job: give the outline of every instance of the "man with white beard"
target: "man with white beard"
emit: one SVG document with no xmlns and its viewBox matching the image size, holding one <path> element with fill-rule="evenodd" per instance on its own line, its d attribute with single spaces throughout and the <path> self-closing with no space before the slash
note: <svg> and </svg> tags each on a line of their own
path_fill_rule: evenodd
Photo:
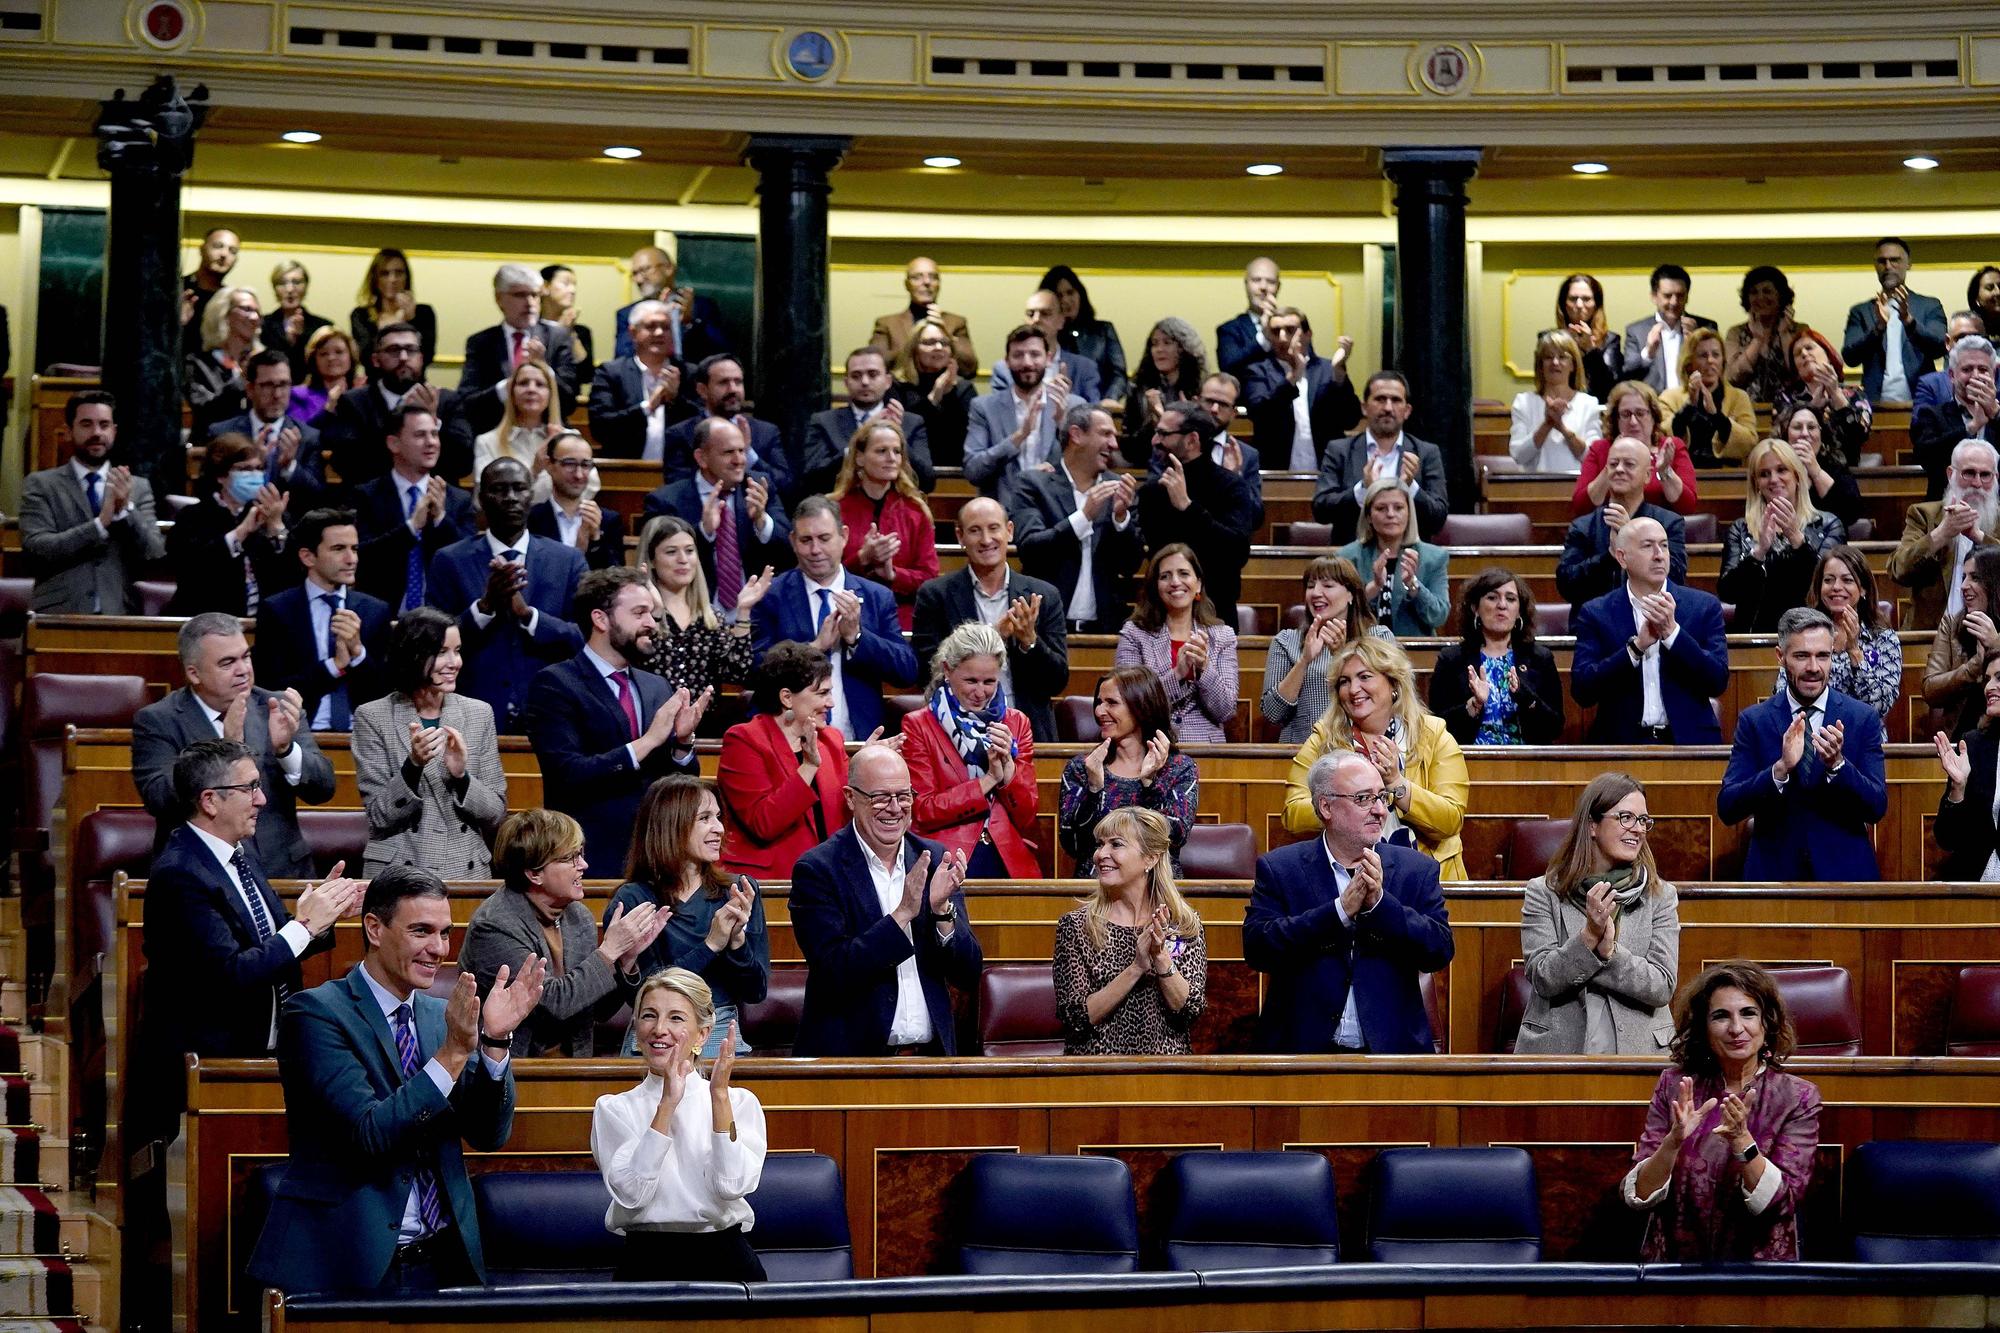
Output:
<svg viewBox="0 0 2000 1333">
<path fill-rule="evenodd" d="M 1916 629 L 1934 629 L 1942 618 L 1962 609 L 1961 580 L 1972 552 L 1981 545 L 2000 544 L 2000 496 L 1996 496 L 1996 472 L 2000 472 L 2000 454 L 1984 440 L 1968 439 L 1957 444 L 1951 455 L 1944 498 L 1909 506 L 1904 534 L 1888 565 L 1889 575 L 1912 592 Z"/>
</svg>

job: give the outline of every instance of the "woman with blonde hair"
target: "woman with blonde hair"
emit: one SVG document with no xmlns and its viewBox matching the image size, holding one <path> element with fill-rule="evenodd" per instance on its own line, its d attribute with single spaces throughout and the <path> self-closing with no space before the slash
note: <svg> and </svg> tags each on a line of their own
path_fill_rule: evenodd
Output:
<svg viewBox="0 0 2000 1333">
<path fill-rule="evenodd" d="M 1191 1053 L 1189 1033 L 1205 1005 L 1206 953 L 1201 920 L 1173 884 L 1169 820 L 1156 810 L 1127 806 L 1105 815 L 1095 826 L 1095 891 L 1058 922 L 1052 965 L 1067 1054 L 1171 1055 Z"/>
<path fill-rule="evenodd" d="M 1373 763 L 1394 799 L 1380 839 L 1411 847 L 1440 861 L 1440 879 L 1454 881 L 1467 879 L 1460 836 L 1469 794 L 1469 777 L 1463 751 L 1443 720 L 1428 711 L 1416 686 L 1413 667 L 1399 644 L 1366 636 L 1335 651 L 1328 667 L 1333 701 L 1294 758 L 1287 783 L 1284 825 L 1292 833 L 1314 834 L 1322 827 L 1306 780 L 1315 761 L 1333 749 L 1352 749 Z"/>
<path fill-rule="evenodd" d="M 902 718 L 903 755 L 915 795 L 914 830 L 966 856 L 968 878 L 1031 879 L 1041 876 L 1035 835 L 1038 800 L 1031 725 L 1024 714 L 1008 706 L 1000 677 L 1007 650 L 998 630 L 980 621 L 967 621 L 945 636 L 934 653 L 926 708 Z"/>
<path fill-rule="evenodd" d="M 717 1024 L 710 985 L 688 969 L 673 967 L 652 973 L 639 985 L 633 1004 L 637 1051 L 649 1070 L 636 1088 L 599 1097 L 592 1110 L 591 1151 L 612 1199 L 604 1226 L 626 1239 L 614 1276 L 619 1281 L 764 1281 L 766 1272 L 745 1234 L 756 1222 L 748 1198 L 759 1184 L 767 1147 L 766 1119 L 756 1095 L 730 1084 L 736 1051 L 735 1024 L 726 1022 L 714 1063 L 705 1078 L 697 1063 Z"/>
<path fill-rule="evenodd" d="M 549 440 L 566 429 L 561 420 L 556 377 L 545 361 L 539 360 L 523 360 L 508 376 L 500 423 L 474 440 L 473 489 L 488 463 L 499 457 L 512 457 L 528 468 L 532 479 L 531 503 L 546 501 L 552 494 L 548 449 Z M 591 500 L 601 488 L 601 478 L 593 465 L 582 498 Z"/>
<path fill-rule="evenodd" d="M 850 571 L 890 588 L 895 595 L 901 627 L 906 631 L 912 628 L 914 598 L 917 588 L 940 572 L 935 543 L 935 524 L 927 502 L 908 463 L 905 437 L 899 424 L 878 416 L 858 427 L 851 437 L 830 497 L 839 505 L 841 519 L 849 534 L 843 562 Z"/>
<path fill-rule="evenodd" d="M 939 467 L 962 467 L 971 406 L 978 393 L 974 384 L 959 374 L 951 333 L 940 320 L 928 318 L 917 325 L 913 336 L 899 353 L 892 369 L 896 381 L 888 394 L 924 421 L 932 462 Z"/>
<path fill-rule="evenodd" d="M 314 332 L 306 341 L 304 352 L 304 372 L 298 376 L 290 398 L 290 415 L 312 424 L 323 414 L 330 415 L 344 393 L 367 382 L 354 341 L 347 332 L 330 325 Z"/>
<path fill-rule="evenodd" d="M 392 323 L 409 323 L 416 329 L 425 365 L 434 364 L 437 348 L 437 321 L 433 307 L 415 302 L 413 277 L 407 256 L 398 248 L 382 248 L 372 257 L 357 294 L 357 305 L 350 314 L 350 330 L 363 360 L 369 356 L 378 329 Z"/>
<path fill-rule="evenodd" d="M 1758 440 L 1754 405 L 1746 391 L 1729 382 L 1724 371 L 1726 353 L 1722 335 L 1712 328 L 1698 328 L 1686 338 L 1680 358 L 1681 385 L 1661 395 L 1660 406 L 1670 419 L 1673 434 L 1685 441 L 1691 461 L 1698 468 L 1724 466 L 1743 459 Z"/>
<path fill-rule="evenodd" d="M 311 278 L 303 264 L 293 259 L 278 262 L 272 271 L 271 280 L 279 307 L 264 317 L 261 333 L 264 346 L 285 352 L 295 381 L 303 380 L 307 368 L 307 349 L 314 334 L 321 329 L 332 327 L 331 321 L 307 311 L 304 303 Z"/>
<path fill-rule="evenodd" d="M 1449 552 L 1443 547 L 1420 540 L 1409 497 L 1399 476 L 1382 474 L 1367 486 L 1363 494 L 1357 539 L 1334 553 L 1351 564 L 1364 579 L 1364 598 L 1374 618 L 1397 635 L 1422 636 L 1435 635 L 1451 613 L 1448 598 Z"/>
<path fill-rule="evenodd" d="M 1601 403 L 1587 391 L 1582 354 L 1574 337 L 1566 331 L 1552 330 L 1539 335 L 1534 354 L 1534 388 L 1517 393 L 1511 408 L 1510 453 L 1525 471 L 1577 474 L 1600 415 Z"/>
<path fill-rule="evenodd" d="M 264 349 L 260 337 L 263 321 L 258 295 L 249 287 L 224 287 L 210 300 L 202 313 L 200 327 L 201 349 L 184 357 L 184 392 L 192 413 L 190 442 L 204 444 L 217 424 L 248 412 L 248 360 Z"/>
<path fill-rule="evenodd" d="M 1734 520 L 1724 534 L 1724 554 L 1717 595 L 1735 607 L 1734 632 L 1772 633 L 1784 611 L 1807 603 L 1813 572 L 1822 554 L 1846 541 L 1845 527 L 1838 518 L 1815 509 L 1808 469 L 1791 444 L 1771 437 L 1755 445 L 1746 461 L 1746 500 L 1744 517 Z"/>
<path fill-rule="evenodd" d="M 1521 947 L 1532 993 L 1519 1030 L 1516 1053 L 1656 1055 L 1667 1048 L 1675 1032 L 1670 1008 L 1677 976 L 1679 924 L 1676 889 L 1661 877 L 1646 835 L 1656 821 L 1649 815 L 1643 783 L 1625 773 L 1600 774 L 1581 793 L 1569 829 L 1543 874 L 1527 882 L 1522 910 Z"/>
<path fill-rule="evenodd" d="M 727 624 L 711 603 L 693 526 L 675 515 L 660 515 L 647 522 L 639 541 L 639 568 L 645 573 L 658 604 L 654 649 L 644 668 L 666 678 L 672 688 L 687 688 L 693 697 L 706 688 L 747 682 L 752 665 L 750 612 L 770 586 L 773 571 L 767 566 L 757 578 L 746 578 Z"/>
</svg>

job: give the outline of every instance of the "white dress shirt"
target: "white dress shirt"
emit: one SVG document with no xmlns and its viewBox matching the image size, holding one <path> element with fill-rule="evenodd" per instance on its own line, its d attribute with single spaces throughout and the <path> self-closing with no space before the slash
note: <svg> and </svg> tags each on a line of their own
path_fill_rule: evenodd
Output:
<svg viewBox="0 0 2000 1333">
<path fill-rule="evenodd" d="M 524 529 L 513 544 L 501 542 L 489 529 L 484 535 L 492 558 L 505 558 L 509 552 L 513 553 L 512 562 L 525 570 L 531 534 Z M 480 598 L 484 595 L 483 588 L 480 597 L 476 597 L 466 610 L 478 629 L 485 630 L 496 617 L 496 613 L 484 612 L 480 609 Z M 531 605 L 525 625 L 525 633 L 532 637 L 538 624 L 539 610 Z"/>
<path fill-rule="evenodd" d="M 1348 992 L 1335 1031 L 1335 1044 L 1344 1047 L 1365 1047 L 1365 1039 L 1359 1017 L 1357 1000 L 1350 967 Z M 1339 898 L 1349 885 L 1353 872 L 1339 862 L 1323 835 L 1321 842 L 1335 881 L 1335 899 L 1336 913 L 1343 927 L 1353 931 L 1356 918 L 1350 916 Z"/>
<path fill-rule="evenodd" d="M 189 828 L 217 860 L 253 922 L 260 912 L 276 926 L 276 915 L 266 902 L 252 903 L 253 888 L 245 885 L 234 863 L 235 845 L 223 841 L 193 823 L 188 823 Z M 276 934 L 286 942 L 294 958 L 300 957 L 314 937 L 304 924 L 292 919 L 276 930 Z M 267 1049 L 276 1050 L 278 1013 L 273 992 Z"/>
<path fill-rule="evenodd" d="M 380 984 L 364 965 L 359 972 L 379 1007 L 393 1042 L 396 1030 L 395 1012 L 403 1003 L 412 1005 L 411 1025 L 414 1033 L 416 1024 L 413 995 L 399 998 Z M 399 1227 L 398 1245 L 411 1243 L 423 1236 L 417 1188 L 413 1183 Z M 420 1069 L 420 1073 L 427 1076 L 442 1095 L 449 1098 L 454 1088 L 454 1080 L 434 1055 Z M 508 1057 L 504 1051 L 498 1059 L 488 1054 L 488 1048 L 479 1046 L 477 1058 L 488 1077 L 498 1080 L 506 1075 Z M 449 1207 L 444 1195 L 444 1184 L 440 1178 L 438 1185 L 440 1207 Z"/>
<path fill-rule="evenodd" d="M 557 533 L 557 540 L 567 547 L 575 548 L 581 531 L 581 513 L 572 514 L 565 508 L 560 500 L 552 500 L 551 506 Z"/>
<path fill-rule="evenodd" d="M 845 695 L 843 666 L 846 650 L 844 643 L 839 642 L 826 652 L 831 672 L 831 687 L 832 700 L 829 710 L 828 724 L 836 728 L 848 740 L 864 739 L 855 735 Z M 832 593 L 839 593 L 845 587 L 844 570 L 837 569 L 833 579 L 821 584 L 802 574 L 808 611 L 816 634 L 821 625 L 819 590 L 823 588 Z M 835 599 L 828 597 L 828 615 L 835 611 Z"/>
<path fill-rule="evenodd" d="M 1414 455 L 1415 451 L 1407 447 L 1405 434 L 1400 429 L 1392 444 L 1386 449 L 1371 434 L 1367 437 L 1370 448 L 1367 458 L 1377 463 L 1378 471 L 1385 466 L 1396 471 L 1393 475 L 1400 475 L 1401 456 L 1406 450 Z M 1357 504 L 1362 503 L 1368 487 L 1366 480 L 1357 479 L 1353 487 L 1353 495 Z M 1419 491 L 1420 471 L 1418 480 L 1404 483 L 1402 488 L 1410 498 L 1413 506 Z M 1363 477 L 1367 470 L 1364 463 Z"/>
<path fill-rule="evenodd" d="M 1900 298 L 1889 302 L 1888 317 L 1882 330 L 1884 343 L 1884 369 L 1878 401 L 1903 403 L 1910 401 L 1911 395 L 1904 362 L 1902 312 L 1904 302 Z"/>
<path fill-rule="evenodd" d="M 1656 641 L 1635 659 L 1641 670 L 1643 698 L 1641 725 L 1648 727 L 1665 727 L 1669 723 L 1661 688 L 1661 654 L 1664 649 L 1671 649 L 1678 637 L 1681 628 L 1677 620 L 1674 627 L 1664 639 Z M 1626 587 L 1636 628 L 1644 623 L 1646 616 L 1640 600 L 1628 580 Z"/>
<path fill-rule="evenodd" d="M 897 1000 L 888 1037 L 890 1046 L 922 1045 L 932 1041 L 935 1033 L 922 988 L 915 952 L 897 964 Z M 905 872 L 903 868 L 905 843 L 899 842 L 889 862 L 883 862 L 857 833 L 856 840 L 869 871 L 870 879 L 882 911 L 886 917 L 899 905 L 903 896 Z M 901 925 L 906 937 L 911 936 L 910 925 Z"/>
<path fill-rule="evenodd" d="M 1662 328 L 1658 356 L 1663 363 L 1664 391 L 1671 391 L 1681 385 L 1679 365 L 1684 338 L 1681 324 L 1677 321 L 1667 321 L 1662 317 L 1656 316 Z"/>
<path fill-rule="evenodd" d="M 989 597 L 980 585 L 978 578 L 975 573 L 971 578 L 976 610 L 981 621 L 990 626 L 997 626 L 1008 610 L 1009 604 L 1007 586 L 1003 579 L 999 593 Z M 1004 696 L 1011 701 L 1015 698 L 1011 677 L 1010 654 L 1002 653 L 1000 660 L 1000 680 Z"/>
<path fill-rule="evenodd" d="M 1302 378 L 1293 400 L 1293 436 L 1289 469 L 1296 472 L 1317 472 L 1320 465 L 1319 450 L 1313 436 L 1306 382 Z"/>
<path fill-rule="evenodd" d="M 592 1114 L 591 1150 L 612 1199 L 605 1220 L 606 1230 L 623 1235 L 632 1231 L 709 1232 L 740 1226 L 747 1232 L 754 1228 L 755 1216 L 745 1197 L 757 1189 L 766 1152 L 766 1123 L 759 1101 L 752 1092 L 732 1085 L 729 1090 L 734 1134 L 714 1132 L 709 1083 L 699 1072 L 690 1073 L 665 1135 L 651 1126 L 667 1089 L 663 1077 L 649 1072 L 641 1084 L 625 1092 L 598 1097 Z"/>
<path fill-rule="evenodd" d="M 285 754 L 276 756 L 288 785 L 296 786 L 302 781 L 303 769 L 303 749 L 295 739 Z M 218 738 L 223 738 L 223 714 L 212 707 L 198 695 L 194 695 L 195 700 L 202 708 Z M 246 700 L 246 709 L 254 704 Z"/>
<path fill-rule="evenodd" d="M 1094 550 L 1097 538 L 1095 525 L 1083 510 L 1088 488 L 1079 489 L 1075 478 L 1064 463 L 1057 463 L 1072 489 L 1073 509 L 1068 521 L 1080 544 L 1079 573 L 1077 583 L 1067 600 L 1067 618 L 1073 624 L 1082 624 L 1096 619 L 1098 615 L 1094 582 Z M 1122 522 L 1113 517 L 1114 531 L 1124 532 L 1133 520 L 1130 509 Z"/>
<path fill-rule="evenodd" d="M 664 402 L 660 407 L 650 410 L 646 415 L 646 436 L 641 458 L 648 461 L 662 461 L 664 454 L 664 437 L 667 431 L 667 406 Z M 664 373 L 657 373 L 638 360 L 642 375 L 642 401 L 649 401 L 665 380 Z M 662 372 L 666 367 L 667 363 L 662 364 Z"/>
</svg>

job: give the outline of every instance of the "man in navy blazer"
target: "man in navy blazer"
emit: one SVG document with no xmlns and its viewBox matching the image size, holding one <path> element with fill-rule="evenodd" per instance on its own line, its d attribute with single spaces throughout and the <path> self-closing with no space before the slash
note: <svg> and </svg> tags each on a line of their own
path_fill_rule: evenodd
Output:
<svg viewBox="0 0 2000 1333">
<path fill-rule="evenodd" d="M 320 430 L 289 412 L 293 377 L 289 362 L 283 350 L 268 348 L 248 359 L 243 370 L 248 378 L 246 412 L 216 423 L 209 438 L 238 433 L 261 444 L 265 449 L 267 478 L 288 496 L 288 511 L 295 517 L 316 505 L 325 486 Z"/>
<path fill-rule="evenodd" d="M 883 687 L 913 685 L 917 679 L 917 657 L 903 636 L 891 590 L 846 570 L 841 563 L 848 534 L 835 503 L 823 496 L 809 496 L 794 510 L 791 543 L 798 567 L 779 575 L 752 612 L 753 653 L 759 661 L 774 643 L 787 640 L 810 644 L 827 653 L 832 668 L 833 700 L 828 721 L 851 740 L 866 740 L 883 722 Z"/>
<path fill-rule="evenodd" d="M 1777 651 L 1791 688 L 1744 711 L 1737 720 L 1732 752 L 1718 801 L 1718 814 L 1730 826 L 1755 817 L 1744 868 L 1746 880 L 1874 882 L 1881 875 L 1867 827 L 1884 817 L 1887 803 L 1880 719 L 1873 709 L 1829 687 L 1834 632 L 1830 617 L 1814 607 L 1792 607 L 1779 618 Z"/>
<path fill-rule="evenodd" d="M 290 530 L 289 541 L 306 574 L 304 584 L 283 590 L 259 602 L 257 667 L 271 689 L 298 691 L 303 719 L 313 731 L 349 731 L 353 710 L 386 692 L 386 665 L 381 650 L 392 612 L 386 602 L 354 589 L 359 561 L 359 537 L 354 515 L 346 510 L 313 509 Z"/>
<path fill-rule="evenodd" d="M 583 637 L 572 619 L 572 598 L 587 569 L 581 551 L 527 532 L 526 522 L 533 484 L 526 465 L 505 455 L 488 464 L 479 480 L 479 500 L 486 519 L 486 532 L 441 549 L 432 559 L 426 582 L 426 603 L 458 619 L 465 661 L 458 689 L 491 705 L 499 732 L 519 732 L 531 680 L 540 667 L 572 657 L 583 645 Z"/>
<path fill-rule="evenodd" d="M 735 610 L 734 592 L 726 596 L 718 584 L 715 564 L 716 543 L 722 534 L 722 505 L 729 505 L 730 533 L 736 543 L 742 579 L 755 579 L 764 568 L 785 569 L 792 565 L 791 525 L 769 476 L 749 471 L 747 442 L 731 421 L 711 417 L 696 423 L 693 450 L 697 470 L 691 475 L 657 488 L 646 497 L 643 517 L 646 522 L 664 513 L 682 518 L 695 530 L 697 549 L 709 594 L 725 612 Z"/>
<path fill-rule="evenodd" d="M 868 745 L 854 755 L 845 794 L 851 824 L 799 859 L 793 870 L 790 909 L 794 932 L 809 969 L 804 1006 L 793 1050 L 799 1056 L 955 1055 L 957 1044 L 947 983 L 968 992 L 978 985 L 984 957 L 968 921 L 960 886 L 965 876 L 965 856 L 910 833 L 914 801 L 908 769 L 899 753 L 884 745 Z"/>
<path fill-rule="evenodd" d="M 1392 799 L 1373 764 L 1353 752 L 1335 750 L 1315 761 L 1307 781 L 1323 836 L 1260 856 L 1243 930 L 1244 959 L 1271 978 L 1258 1029 L 1258 1050 L 1273 1053 L 1431 1053 L 1436 1047 L 1421 996 L 1419 974 L 1443 970 L 1453 957 L 1454 943 L 1435 859 L 1414 850 L 1378 842 Z"/>
<path fill-rule="evenodd" d="M 1244 404 L 1253 424 L 1253 440 L 1266 468 L 1277 471 L 1318 472 L 1328 442 L 1344 436 L 1361 420 L 1361 404 L 1351 384 L 1346 365 L 1352 344 L 1351 338 L 1339 338 L 1331 360 L 1313 352 L 1311 326 L 1301 311 L 1288 306 L 1275 309 L 1266 322 L 1266 337 L 1271 349 L 1245 365 L 1242 379 Z M 1304 434 L 1300 433 L 1297 408 L 1302 395 L 1307 406 Z"/>
<path fill-rule="evenodd" d="M 1612 592 L 1623 580 L 1623 571 L 1612 555 L 1612 510 L 1615 505 L 1620 513 L 1619 526 L 1630 518 L 1643 517 L 1659 523 L 1667 534 L 1670 554 L 1669 582 L 1685 583 L 1687 565 L 1683 519 L 1670 510 L 1643 501 L 1652 458 L 1647 444 L 1629 436 L 1614 440 L 1606 455 L 1605 470 L 1613 484 L 1604 504 L 1574 519 L 1566 534 L 1556 576 L 1559 592 L 1574 607 Z"/>
<path fill-rule="evenodd" d="M 1937 298 L 1912 293 L 1906 284 L 1912 258 L 1907 243 L 1898 237 L 1886 237 L 1877 242 L 1874 263 L 1879 289 L 1875 295 L 1850 307 L 1843 335 L 1842 357 L 1848 365 L 1862 368 L 1862 392 L 1874 403 L 1910 401 L 1921 377 L 1932 371 L 1934 361 L 1946 351 L 1947 324 L 1944 306 Z M 1897 364 L 1890 366 L 1890 342 L 1884 331 L 1893 328 Z"/>
<path fill-rule="evenodd" d="M 627 565 L 587 573 L 578 585 L 573 605 L 586 641 L 582 653 L 538 671 L 529 687 L 526 730 L 543 776 L 546 807 L 572 815 L 583 829 L 587 848 L 604 875 L 621 874 L 643 791 L 656 779 L 673 773 L 700 774 L 691 739 L 711 694 L 690 699 L 686 690 L 671 690 L 663 678 L 638 666 L 653 653 L 656 622 L 648 575 Z"/>
<path fill-rule="evenodd" d="M 893 382 L 882 349 L 866 345 L 847 354 L 844 378 L 848 403 L 813 414 L 806 425 L 799 482 L 804 493 L 828 493 L 834 487 L 852 437 L 861 425 L 881 414 L 899 427 L 904 437 L 904 458 L 922 492 L 934 491 L 937 480 L 923 419 L 887 396 Z"/>
<path fill-rule="evenodd" d="M 1665 529 L 1653 519 L 1635 518 L 1622 526 L 1612 550 L 1627 579 L 1621 587 L 1576 609 L 1572 621 L 1576 638 L 1571 689 L 1579 705 L 1596 707 L 1588 738 L 1597 744 L 1720 744 L 1722 735 L 1710 702 L 1726 688 L 1729 668 L 1720 604 L 1711 594 L 1669 582 L 1670 550 Z"/>
<path fill-rule="evenodd" d="M 540 360 L 547 364 L 557 383 L 561 421 L 567 421 L 577 403 L 578 377 L 570 334 L 562 325 L 539 318 L 542 280 L 536 271 L 520 264 L 503 264 L 495 273 L 493 294 L 503 322 L 471 334 L 466 341 L 459 391 L 468 423 L 476 433 L 494 429 L 502 418 L 507 381 L 522 360 Z"/>
<path fill-rule="evenodd" d="M 664 457 L 666 433 L 672 426 L 697 415 L 697 407 L 683 390 L 691 387 L 692 368 L 675 356 L 670 309 L 661 301 L 639 301 L 631 309 L 635 320 L 630 330 L 634 348 L 598 365 L 590 387 L 588 410 L 591 434 L 604 456 L 658 461 Z"/>
<path fill-rule="evenodd" d="M 1241 381 L 1246 378 L 1250 365 L 1270 349 L 1263 332 L 1264 322 L 1276 308 L 1282 278 L 1277 262 L 1267 257 L 1257 257 L 1246 265 L 1243 280 L 1247 309 L 1216 328 L 1216 367 Z"/>
<path fill-rule="evenodd" d="M 717 355 L 706 359 L 692 371 L 694 392 L 703 409 L 699 416 L 679 422 L 667 431 L 663 464 L 663 480 L 670 484 L 694 473 L 693 436 L 698 420 L 717 416 L 729 420 L 747 435 L 750 467 L 767 475 L 787 502 L 796 498 L 797 473 L 777 426 L 742 412 L 746 393 L 743 367 L 733 356 Z"/>
<path fill-rule="evenodd" d="M 451 914 L 444 883 L 428 870 L 399 864 L 374 877 L 361 905 L 368 955 L 344 976 L 294 996 L 285 1007 L 278 1048 L 289 1144 L 288 1161 L 246 1271 L 254 1281 L 290 1292 L 427 1292 L 485 1282 L 483 1249 L 461 1141 L 487 1152 L 500 1150 L 510 1137 L 515 1094 L 509 1047 L 514 1029 L 540 1001 L 546 976 L 545 961 L 526 954 L 516 974 L 503 971 L 482 1004 L 472 972 L 461 973 L 447 1001 L 427 993 L 450 950 Z"/>
<path fill-rule="evenodd" d="M 371 372 L 367 385 L 344 392 L 332 411 L 321 437 L 321 457 L 331 462 L 348 491 L 391 470 L 392 461 L 382 442 L 395 429 L 390 421 L 402 406 L 423 407 L 437 419 L 441 448 L 438 469 L 449 481 L 469 475 L 474 451 L 474 432 L 468 422 L 458 393 L 427 383 L 421 335 L 413 324 L 397 322 L 379 328 L 370 350 Z"/>
<path fill-rule="evenodd" d="M 439 550 L 476 534 L 472 499 L 437 472 L 442 441 L 434 414 L 413 404 L 391 413 L 387 423 L 387 453 L 393 469 L 354 488 L 354 506 L 361 543 L 358 585 L 397 611 L 422 604 L 429 563 Z"/>
</svg>

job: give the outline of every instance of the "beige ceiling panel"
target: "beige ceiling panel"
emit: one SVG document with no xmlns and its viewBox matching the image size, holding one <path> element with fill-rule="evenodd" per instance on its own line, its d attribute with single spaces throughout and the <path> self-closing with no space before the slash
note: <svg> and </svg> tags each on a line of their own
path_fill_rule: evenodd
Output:
<svg viewBox="0 0 2000 1333">
<path fill-rule="evenodd" d="M 920 83 L 921 40 L 913 33 L 864 32 L 847 30 L 840 34 L 849 55 L 839 77 L 842 84 L 867 83 L 908 86 Z"/>
<path fill-rule="evenodd" d="M 778 66 L 776 47 L 784 32 L 778 27 L 737 27 L 710 25 L 701 32 L 703 51 L 701 71 L 706 77 L 774 82 L 782 79 Z"/>
<path fill-rule="evenodd" d="M 1340 42 L 1336 50 L 1336 92 L 1342 96 L 1372 97 L 1395 96 L 1416 97 L 1419 90 L 1411 78 L 1410 67 L 1417 48 L 1406 42 L 1384 43 Z"/>
<path fill-rule="evenodd" d="M 1982 36 L 1968 37 L 1967 43 L 1970 59 L 1970 82 L 1978 86 L 1992 86 L 2000 83 L 2000 36 Z"/>
<path fill-rule="evenodd" d="M 126 6 L 112 3 L 86 4 L 50 4 L 44 11 L 45 20 L 53 20 L 53 41 L 58 44 L 130 46 L 134 44 L 134 35 L 126 30 Z"/>
<path fill-rule="evenodd" d="M 274 28 L 271 13 L 267 5 L 255 3 L 232 3 L 210 0 L 204 6 L 205 19 L 199 47 L 205 52 L 266 53 L 272 49 Z"/>
<path fill-rule="evenodd" d="M 1477 90 L 1481 95 L 1496 96 L 1545 95 L 1555 92 L 1557 63 L 1555 48 L 1550 42 L 1518 45 L 1479 43 L 1476 48 L 1480 61 L 1481 72 Z"/>
</svg>

